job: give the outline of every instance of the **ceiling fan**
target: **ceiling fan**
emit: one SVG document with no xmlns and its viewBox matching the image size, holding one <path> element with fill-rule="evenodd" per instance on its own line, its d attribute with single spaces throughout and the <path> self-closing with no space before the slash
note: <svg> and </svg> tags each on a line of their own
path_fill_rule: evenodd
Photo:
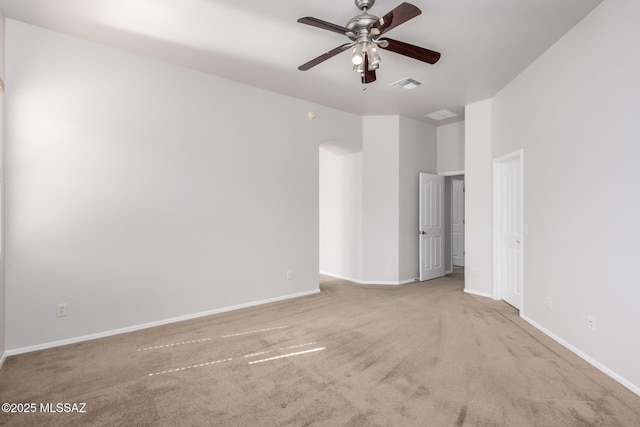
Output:
<svg viewBox="0 0 640 427">
<path fill-rule="evenodd" d="M 349 38 L 350 42 L 333 49 L 298 67 L 300 71 L 305 71 L 340 53 L 353 47 L 352 56 L 353 70 L 361 74 L 363 84 L 370 83 L 376 80 L 375 70 L 379 68 L 381 59 L 377 51 L 377 47 L 397 53 L 432 65 L 440 59 L 440 53 L 414 45 L 388 38 L 379 38 L 386 32 L 421 14 L 420 9 L 410 3 L 404 2 L 385 15 L 381 19 L 367 12 L 374 4 L 376 0 L 355 0 L 355 4 L 363 12 L 350 20 L 345 27 L 311 17 L 299 18 L 298 22 L 345 35 Z"/>
</svg>

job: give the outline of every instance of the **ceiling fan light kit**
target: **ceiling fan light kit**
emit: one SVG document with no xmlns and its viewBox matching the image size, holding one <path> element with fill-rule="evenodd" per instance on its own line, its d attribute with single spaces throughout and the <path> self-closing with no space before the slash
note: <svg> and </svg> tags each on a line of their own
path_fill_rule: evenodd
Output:
<svg viewBox="0 0 640 427">
<path fill-rule="evenodd" d="M 363 64 L 365 51 L 363 49 L 361 44 L 357 44 L 354 48 L 353 50 L 352 59 L 352 63 L 357 66 Z"/>
<path fill-rule="evenodd" d="M 420 9 L 409 3 L 404 2 L 381 18 L 367 13 L 374 4 L 376 0 L 355 0 L 356 5 L 363 13 L 350 19 L 345 27 L 310 17 L 299 18 L 298 22 L 345 35 L 350 39 L 350 43 L 344 44 L 321 55 L 298 67 L 300 71 L 305 71 L 344 51 L 353 47 L 351 59 L 354 71 L 360 74 L 363 84 L 370 83 L 376 80 L 375 70 L 379 69 L 381 60 L 377 47 L 402 55 L 431 64 L 437 63 L 441 53 L 403 42 L 387 38 L 379 38 L 386 32 L 421 14 Z"/>
</svg>

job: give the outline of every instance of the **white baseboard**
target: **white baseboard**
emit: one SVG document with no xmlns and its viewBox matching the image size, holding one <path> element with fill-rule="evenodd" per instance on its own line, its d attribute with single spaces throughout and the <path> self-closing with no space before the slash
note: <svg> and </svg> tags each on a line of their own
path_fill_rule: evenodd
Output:
<svg viewBox="0 0 640 427">
<path fill-rule="evenodd" d="M 8 356 L 20 354 L 71 344 L 135 331 L 178 322 L 240 309 L 310 295 L 320 293 L 319 289 L 309 291 L 261 300 L 242 304 L 215 309 L 157 321 L 132 326 L 108 331 L 40 344 L 14 349 L 7 350 L 4 355 L 2 361 Z"/>
<path fill-rule="evenodd" d="M 640 387 L 634 384 L 625 378 L 594 359 L 585 353 L 578 349 L 525 315 L 520 310 L 520 317 L 527 322 L 557 342 L 583 359 L 593 366 L 624 386 L 636 394 L 640 396 Z M 493 299 L 493 295 L 487 293 L 470 290 L 465 288 L 463 292 Z"/>
<path fill-rule="evenodd" d="M 467 293 L 478 296 L 489 298 L 493 299 L 493 295 L 489 293 L 482 292 L 473 290 L 466 288 L 465 287 L 464 292 Z"/>
<path fill-rule="evenodd" d="M 527 322 L 557 342 L 580 357 L 599 370 L 624 386 L 636 394 L 640 396 L 640 386 L 634 384 L 615 372 L 564 340 L 526 316 L 521 313 L 520 317 Z"/>
<path fill-rule="evenodd" d="M 411 283 L 418 281 L 417 278 L 408 279 L 400 281 L 366 281 L 336 274 L 324 271 L 320 271 L 320 274 L 352 282 L 359 284 L 366 285 L 401 285 Z"/>
<path fill-rule="evenodd" d="M 7 352 L 5 351 L 0 358 L 0 369 L 2 368 L 8 356 Z"/>
<path fill-rule="evenodd" d="M 325 271 L 320 271 L 319 273 L 323 275 L 329 276 L 335 278 L 344 280 L 360 284 L 362 284 L 362 282 L 358 279 L 357 279 L 350 277 L 336 274 Z"/>
<path fill-rule="evenodd" d="M 420 280 L 412 279 L 405 279 L 407 280 L 397 281 L 371 281 L 361 282 L 361 284 L 374 285 L 402 285 L 410 283 L 413 283 Z"/>
</svg>

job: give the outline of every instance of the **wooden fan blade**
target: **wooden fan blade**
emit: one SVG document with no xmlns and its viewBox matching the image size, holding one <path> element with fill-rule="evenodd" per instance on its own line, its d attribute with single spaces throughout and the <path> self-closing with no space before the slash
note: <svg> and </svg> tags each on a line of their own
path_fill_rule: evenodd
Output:
<svg viewBox="0 0 640 427">
<path fill-rule="evenodd" d="M 409 3 L 404 2 L 390 12 L 385 15 L 373 24 L 371 28 L 375 35 L 381 35 L 388 31 L 421 14 L 421 10 L 417 7 Z"/>
<path fill-rule="evenodd" d="M 364 58 L 364 72 L 362 76 L 362 83 L 365 84 L 373 82 L 376 80 L 376 75 L 375 70 L 370 70 L 368 69 L 369 63 L 367 55 L 365 55 Z"/>
<path fill-rule="evenodd" d="M 354 44 L 350 43 L 347 43 L 331 50 L 302 65 L 298 67 L 299 70 L 304 71 L 308 70 L 313 67 L 350 48 Z"/>
<path fill-rule="evenodd" d="M 378 44 L 378 47 L 421 61 L 431 64 L 435 64 L 440 58 L 441 54 L 431 50 L 392 39 L 384 38 L 379 41 L 385 41 L 388 43 L 382 43 Z"/>
<path fill-rule="evenodd" d="M 330 23 L 316 18 L 310 17 L 304 17 L 297 20 L 297 22 L 305 24 L 330 31 L 345 35 L 352 34 L 354 33 L 347 28 L 339 25 Z"/>
</svg>

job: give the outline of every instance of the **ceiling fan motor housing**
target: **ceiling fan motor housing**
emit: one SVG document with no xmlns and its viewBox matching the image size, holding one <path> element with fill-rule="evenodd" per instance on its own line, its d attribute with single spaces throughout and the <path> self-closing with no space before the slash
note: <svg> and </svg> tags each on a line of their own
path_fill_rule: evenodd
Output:
<svg viewBox="0 0 640 427">
<path fill-rule="evenodd" d="M 379 17 L 367 13 L 368 9 L 373 6 L 376 0 L 355 0 L 356 6 L 363 11 L 363 13 L 354 17 L 347 23 L 346 28 L 347 28 L 353 31 L 347 35 L 352 41 L 361 43 L 372 42 L 370 31 L 373 24 L 379 20 Z"/>
<path fill-rule="evenodd" d="M 358 8 L 362 10 L 365 8 L 369 9 L 374 5 L 375 1 L 376 0 L 355 0 L 355 3 Z"/>
<path fill-rule="evenodd" d="M 361 41 L 366 40 L 371 41 L 370 36 L 370 28 L 379 18 L 373 15 L 368 14 L 364 13 L 353 18 L 347 23 L 346 28 L 347 28 L 353 31 L 346 35 L 353 41 Z"/>
</svg>

